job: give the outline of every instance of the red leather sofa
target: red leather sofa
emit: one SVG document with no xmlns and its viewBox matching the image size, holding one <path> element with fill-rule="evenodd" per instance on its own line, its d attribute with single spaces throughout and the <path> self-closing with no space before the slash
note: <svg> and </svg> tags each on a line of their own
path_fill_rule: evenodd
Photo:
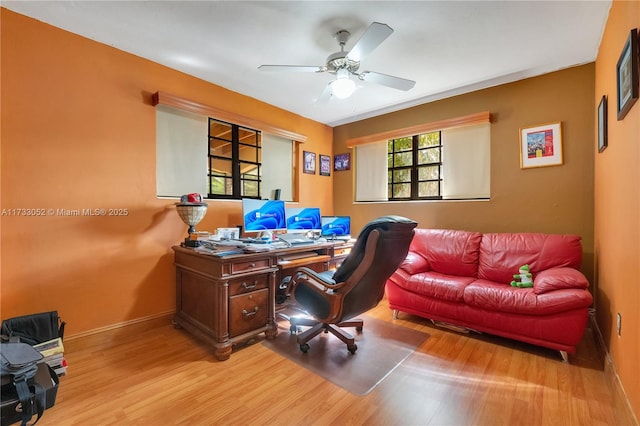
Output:
<svg viewBox="0 0 640 426">
<path fill-rule="evenodd" d="M 592 298 L 587 279 L 579 270 L 582 257 L 581 236 L 532 233 L 482 233 L 457 230 L 427 229 L 417 228 L 405 261 L 386 283 L 386 296 L 396 318 L 399 311 L 474 330 L 526 342 L 560 351 L 564 360 L 568 360 L 567 352 L 573 353 L 585 330 Z M 523 264 L 529 264 L 534 280 L 532 288 L 511 287 L 514 276 Z"/>
</svg>

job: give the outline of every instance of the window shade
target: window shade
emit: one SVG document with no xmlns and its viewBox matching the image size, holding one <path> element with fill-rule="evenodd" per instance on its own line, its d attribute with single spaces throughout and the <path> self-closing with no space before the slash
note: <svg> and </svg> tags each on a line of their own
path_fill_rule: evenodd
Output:
<svg viewBox="0 0 640 426">
<path fill-rule="evenodd" d="M 156 183 L 158 196 L 179 197 L 183 194 L 195 192 L 207 195 L 207 148 L 208 118 L 169 107 L 158 105 L 156 109 Z"/>
<path fill-rule="evenodd" d="M 292 140 L 269 134 L 263 134 L 262 139 L 263 154 L 262 159 L 262 198 L 272 198 L 272 191 L 275 189 L 281 189 L 280 199 L 288 201 L 292 201 L 292 186 L 293 142 Z"/>
<path fill-rule="evenodd" d="M 490 123 L 455 128 L 442 131 L 441 138 L 443 149 L 443 179 L 442 193 L 444 199 L 451 199 L 488 198 L 490 194 Z"/>
<path fill-rule="evenodd" d="M 387 196 L 388 175 L 387 168 L 387 141 L 362 145 L 356 147 L 356 201 L 387 201 Z"/>
</svg>

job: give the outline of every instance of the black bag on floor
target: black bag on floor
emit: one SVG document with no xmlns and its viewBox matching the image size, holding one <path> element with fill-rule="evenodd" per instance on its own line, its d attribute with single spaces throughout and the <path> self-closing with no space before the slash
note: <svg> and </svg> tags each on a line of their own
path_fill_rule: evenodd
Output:
<svg viewBox="0 0 640 426">
<path fill-rule="evenodd" d="M 57 338 L 63 338 L 64 332 L 65 322 L 61 321 L 56 310 L 11 318 L 2 321 L 1 329 L 2 341 L 19 341 L 33 346 Z"/>
<path fill-rule="evenodd" d="M 43 358 L 42 354 L 28 344 L 24 343 L 15 343 L 0 343 L 0 378 L 3 390 L 6 386 L 14 388 L 19 400 L 21 416 L 22 426 L 25 426 L 31 419 L 34 414 L 37 414 L 37 418 L 33 425 L 41 418 L 46 406 L 46 400 L 45 389 L 38 383 L 34 379 L 38 369 L 38 362 Z M 8 392 L 3 392 L 3 398 Z"/>
</svg>

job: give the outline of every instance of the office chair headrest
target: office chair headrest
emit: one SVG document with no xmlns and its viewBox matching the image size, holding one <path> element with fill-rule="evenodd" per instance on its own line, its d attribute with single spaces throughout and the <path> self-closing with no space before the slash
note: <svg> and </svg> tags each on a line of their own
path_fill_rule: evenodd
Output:
<svg viewBox="0 0 640 426">
<path fill-rule="evenodd" d="M 418 223 L 402 216 L 389 215 L 378 218 L 370 222 L 362 229 L 352 250 L 351 253 L 334 274 L 333 279 L 337 282 L 342 282 L 348 279 L 359 264 L 364 256 L 366 242 L 371 231 L 375 229 L 380 229 L 384 231 L 388 231 L 393 230 L 394 233 L 411 233 Z"/>
</svg>

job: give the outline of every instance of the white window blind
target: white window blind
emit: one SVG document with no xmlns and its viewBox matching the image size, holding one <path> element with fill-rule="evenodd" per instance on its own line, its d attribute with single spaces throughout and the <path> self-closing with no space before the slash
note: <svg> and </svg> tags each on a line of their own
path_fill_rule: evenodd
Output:
<svg viewBox="0 0 640 426">
<path fill-rule="evenodd" d="M 277 136 L 263 133 L 262 142 L 263 151 L 262 162 L 262 198 L 272 198 L 272 191 L 276 189 L 281 189 L 280 199 L 288 201 L 293 201 L 292 190 L 293 141 Z M 268 156 L 263 154 L 268 152 Z"/>
<path fill-rule="evenodd" d="M 208 118 L 166 106 L 158 105 L 156 109 L 156 140 L 157 144 L 156 157 L 156 183 L 158 196 L 175 196 L 195 192 L 207 195 L 207 152 Z"/>
<path fill-rule="evenodd" d="M 490 123 L 484 123 L 475 125 L 444 130 L 441 134 L 443 165 L 443 174 L 442 189 L 443 199 L 461 199 L 488 198 L 490 194 Z"/>
<path fill-rule="evenodd" d="M 356 201 L 387 201 L 387 184 L 388 180 L 387 165 L 387 141 L 356 146 Z"/>
</svg>

